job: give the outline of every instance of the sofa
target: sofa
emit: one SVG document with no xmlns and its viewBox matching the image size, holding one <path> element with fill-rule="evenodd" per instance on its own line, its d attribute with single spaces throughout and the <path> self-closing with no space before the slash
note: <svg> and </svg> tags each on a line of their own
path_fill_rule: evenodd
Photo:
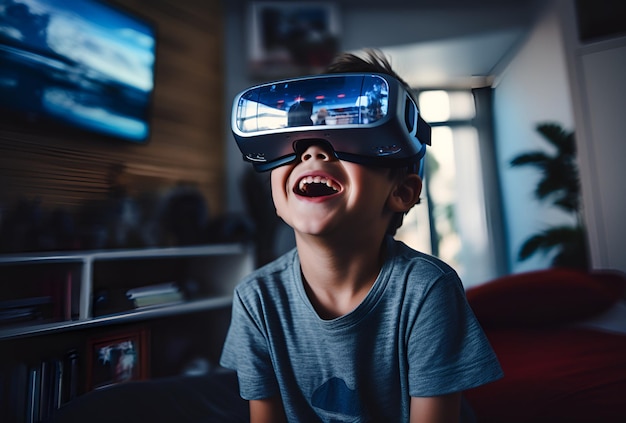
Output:
<svg viewBox="0 0 626 423">
<path fill-rule="evenodd" d="M 478 423 L 555 422 L 597 422 L 608 423 L 626 422 L 626 279 L 623 273 L 611 271 L 586 272 L 561 268 L 550 269 L 515 274 L 496 279 L 467 290 L 467 298 L 500 360 L 505 376 L 496 382 L 464 392 Z"/>
</svg>

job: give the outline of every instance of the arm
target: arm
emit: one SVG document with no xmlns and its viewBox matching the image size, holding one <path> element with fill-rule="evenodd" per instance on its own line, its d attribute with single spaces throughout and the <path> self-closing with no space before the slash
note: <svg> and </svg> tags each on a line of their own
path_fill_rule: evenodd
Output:
<svg viewBox="0 0 626 423">
<path fill-rule="evenodd" d="M 458 423 L 460 419 L 461 397 L 461 393 L 457 392 L 449 394 L 435 397 L 412 397 L 410 405 L 410 423 Z"/>
<path fill-rule="evenodd" d="M 250 423 L 278 423 L 287 422 L 280 395 L 275 396 L 270 398 L 258 400 L 249 400 L 250 414 Z"/>
</svg>

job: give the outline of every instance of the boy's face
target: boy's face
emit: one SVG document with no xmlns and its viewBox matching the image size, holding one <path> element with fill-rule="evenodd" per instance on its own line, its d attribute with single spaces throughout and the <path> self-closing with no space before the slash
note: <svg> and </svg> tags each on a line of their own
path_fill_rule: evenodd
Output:
<svg viewBox="0 0 626 423">
<path fill-rule="evenodd" d="M 296 235 L 326 235 L 355 236 L 384 233 L 394 210 L 395 205 L 389 206 L 389 199 L 397 188 L 398 182 L 390 177 L 390 170 L 385 168 L 374 168 L 339 160 L 321 144 L 311 144 L 300 156 L 296 162 L 272 170 L 271 178 L 272 194 L 277 213 L 282 219 L 296 231 Z"/>
</svg>

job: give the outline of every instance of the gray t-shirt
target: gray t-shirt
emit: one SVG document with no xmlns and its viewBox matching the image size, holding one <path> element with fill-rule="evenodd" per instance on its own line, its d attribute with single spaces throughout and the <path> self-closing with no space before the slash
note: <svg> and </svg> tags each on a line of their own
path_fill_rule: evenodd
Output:
<svg viewBox="0 0 626 423">
<path fill-rule="evenodd" d="M 350 313 L 331 320 L 320 319 L 304 290 L 297 251 L 293 250 L 253 273 L 239 284 L 234 293 L 232 320 L 220 361 L 221 366 L 237 370 L 241 396 L 246 399 L 263 399 L 280 393 L 289 422 L 409 422 L 410 396 L 434 396 L 468 389 L 501 378 L 502 372 L 495 355 L 466 300 L 463 287 L 455 271 L 439 259 L 417 252 L 390 237 L 387 241 L 387 258 L 375 283 L 362 303 Z"/>
</svg>

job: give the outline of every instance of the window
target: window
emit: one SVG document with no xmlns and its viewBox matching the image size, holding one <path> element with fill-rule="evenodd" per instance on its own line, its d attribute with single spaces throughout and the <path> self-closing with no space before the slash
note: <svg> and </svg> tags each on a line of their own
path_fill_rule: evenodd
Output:
<svg viewBox="0 0 626 423">
<path fill-rule="evenodd" d="M 432 90 L 419 93 L 419 106 L 423 118 L 432 125 L 432 146 L 427 149 L 424 184 L 421 203 L 412 209 L 405 217 L 404 222 L 396 237 L 416 249 L 439 257 L 456 269 L 466 287 L 489 280 L 497 274 L 497 268 L 490 238 L 490 227 L 487 217 L 485 190 L 479 128 L 475 126 L 476 111 L 473 91 L 452 91 Z"/>
</svg>

